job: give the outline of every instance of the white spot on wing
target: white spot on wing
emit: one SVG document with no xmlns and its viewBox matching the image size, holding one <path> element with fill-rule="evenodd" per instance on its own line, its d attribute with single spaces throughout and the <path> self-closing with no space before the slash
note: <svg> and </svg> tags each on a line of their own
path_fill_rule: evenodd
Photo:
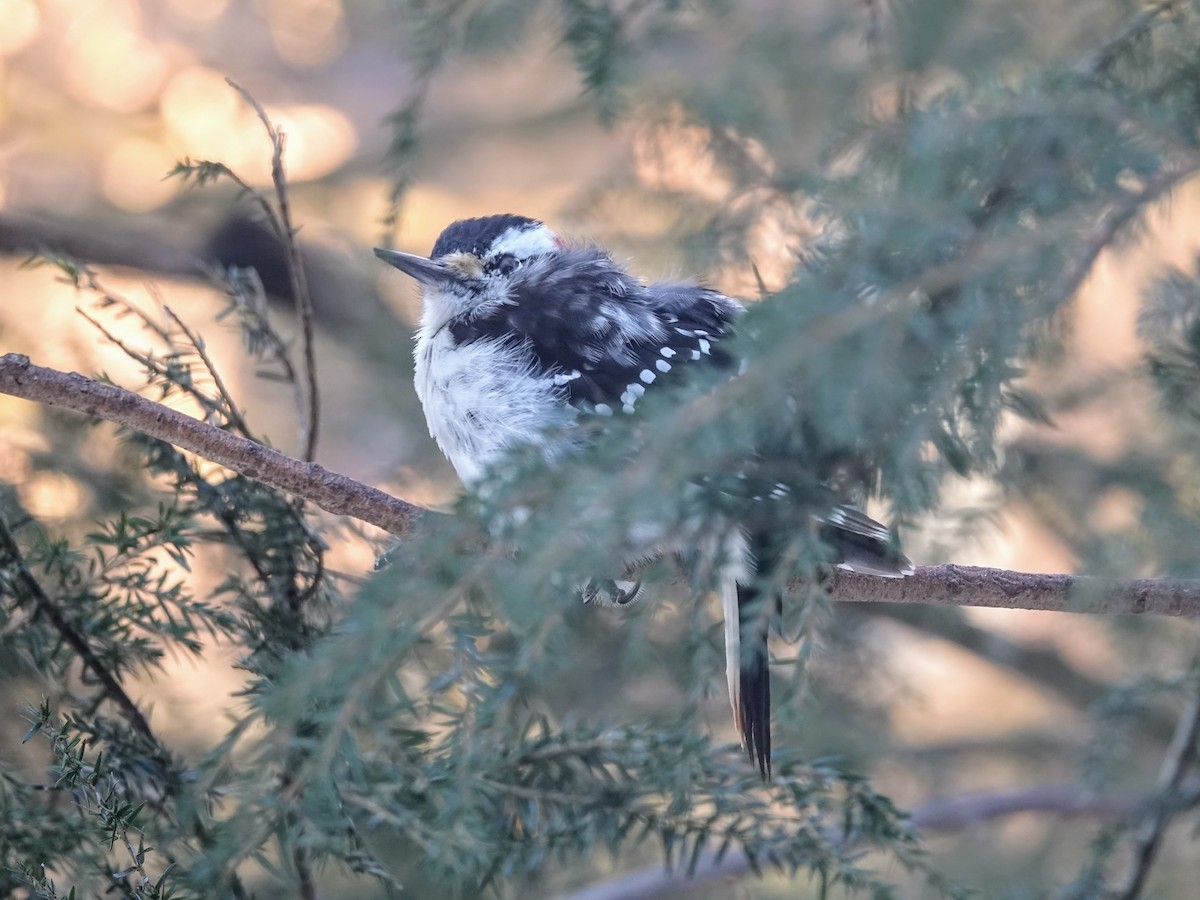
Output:
<svg viewBox="0 0 1200 900">
<path fill-rule="evenodd" d="M 676 355 L 676 351 L 669 347 L 664 347 L 660 349 L 660 354 L 664 357 L 670 359 Z"/>
<path fill-rule="evenodd" d="M 656 378 L 656 374 L 648 369 L 642 371 L 639 376 L 641 381 L 647 384 L 653 383 Z"/>
<path fill-rule="evenodd" d="M 655 366 L 659 372 L 666 373 L 671 370 L 671 364 L 661 359 L 656 362 Z"/>
</svg>

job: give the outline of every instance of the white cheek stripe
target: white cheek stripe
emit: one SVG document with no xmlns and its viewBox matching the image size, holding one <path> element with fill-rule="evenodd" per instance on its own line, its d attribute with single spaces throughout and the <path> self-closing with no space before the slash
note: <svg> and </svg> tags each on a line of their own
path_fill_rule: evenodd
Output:
<svg viewBox="0 0 1200 900">
<path fill-rule="evenodd" d="M 509 254 L 521 259 L 553 251 L 559 246 L 557 236 L 543 224 L 531 229 L 509 228 L 492 243 L 493 256 Z"/>
</svg>

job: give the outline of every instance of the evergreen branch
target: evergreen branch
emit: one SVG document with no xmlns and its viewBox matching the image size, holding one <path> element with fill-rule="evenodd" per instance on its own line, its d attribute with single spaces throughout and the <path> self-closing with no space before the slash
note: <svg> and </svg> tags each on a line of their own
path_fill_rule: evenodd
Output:
<svg viewBox="0 0 1200 900">
<path fill-rule="evenodd" d="M 1159 17 L 1181 6 L 1179 0 L 1159 0 L 1152 3 L 1128 21 L 1120 33 L 1098 48 L 1078 64 L 1077 71 L 1086 78 L 1095 78 L 1107 71 L 1119 55 L 1131 44 L 1146 35 Z"/>
<path fill-rule="evenodd" d="M 1140 191 L 1128 193 L 1118 201 L 1107 206 L 1083 236 L 1082 250 L 1068 265 L 1059 279 L 1059 296 L 1066 300 L 1072 298 L 1090 273 L 1101 253 L 1113 244 L 1120 232 L 1151 204 L 1168 195 L 1184 182 L 1200 171 L 1200 157 L 1192 151 L 1173 165 L 1169 165 L 1149 179 Z"/>
<path fill-rule="evenodd" d="M 993 820 L 1024 813 L 1046 813 L 1061 817 L 1087 817 L 1113 819 L 1142 810 L 1154 802 L 1154 795 L 1139 791 L 1098 796 L 1094 791 L 1072 785 L 1039 785 L 1006 792 L 961 795 L 930 800 L 913 810 L 909 822 L 918 832 L 931 831 L 948 832 L 959 831 Z M 645 900 L 694 892 L 705 881 L 743 877 L 754 872 L 750 862 L 740 851 L 730 851 L 722 857 L 710 851 L 702 854 L 695 868 L 690 872 L 682 868 L 666 869 L 657 864 L 623 874 L 561 896 L 558 900 Z M 1200 779 L 1180 785 L 1181 794 L 1200 800 Z"/>
<path fill-rule="evenodd" d="M 296 238 L 297 231 L 292 222 L 287 179 L 284 163 L 286 136 L 271 120 L 262 106 L 249 92 L 227 77 L 225 82 L 240 94 L 250 105 L 263 125 L 272 144 L 271 171 L 277 206 L 277 215 L 273 211 L 272 218 L 283 245 L 292 292 L 296 302 L 301 325 L 301 338 L 307 389 L 305 414 L 301 429 L 302 459 L 308 463 L 314 459 L 319 430 L 320 405 L 316 372 L 313 306 Z"/>
<path fill-rule="evenodd" d="M 65 618 L 62 612 L 46 593 L 25 564 L 21 550 L 4 516 L 0 513 L 0 548 L 5 564 L 11 573 L 7 578 L 15 578 L 21 585 L 27 597 L 31 599 L 38 613 L 46 617 L 64 642 L 73 650 L 98 681 L 104 694 L 118 706 L 134 730 L 144 738 L 157 754 L 163 755 L 162 746 L 141 710 L 124 689 L 117 677 L 106 666 L 81 632 Z"/>
<path fill-rule="evenodd" d="M 237 187 L 240 195 L 247 195 L 263 210 L 264 218 L 278 234 L 278 223 L 272 207 L 264 194 L 223 163 L 206 160 L 194 160 L 186 158 L 167 173 L 166 178 L 177 177 L 186 182 L 194 178 L 198 187 L 202 187 L 211 182 L 215 182 L 222 178 L 229 178 Z"/>
<path fill-rule="evenodd" d="M 881 302 L 856 308 L 853 316 L 838 317 L 828 334 L 820 334 L 822 340 L 838 337 L 893 314 L 897 309 L 918 309 L 930 297 L 958 288 L 968 281 L 1041 252 L 1047 244 L 1046 234 L 1067 237 L 1080 231 L 1079 250 L 1057 279 L 1057 298 L 1070 299 L 1091 271 L 1099 255 L 1114 242 L 1123 228 L 1147 208 L 1200 171 L 1200 154 L 1181 150 L 1174 161 L 1152 177 L 1137 191 L 1123 193 L 1116 202 L 1109 195 L 1096 202 L 1080 206 L 1044 223 L 1040 231 L 1019 231 L 1009 236 L 974 245 L 969 251 L 939 265 L 932 266 L 918 276 L 890 290 Z"/>
<path fill-rule="evenodd" d="M 75 310 L 103 335 L 105 339 L 147 370 L 151 375 L 191 396 L 209 416 L 226 419 L 248 438 L 253 438 L 199 338 L 165 305 L 152 286 L 151 291 L 163 312 L 177 324 L 192 344 L 199 359 L 213 380 L 217 393 L 216 397 L 209 396 L 191 379 L 184 379 L 173 373 L 170 360 L 183 357 L 168 356 L 165 361 L 151 353 L 144 353 L 133 348 L 110 331 L 95 318 L 79 307 Z M 104 307 L 116 306 L 123 313 L 134 315 L 145 328 L 157 336 L 171 352 L 175 353 L 176 343 L 168 328 L 155 321 L 153 317 L 125 298 L 111 291 L 89 267 L 76 261 L 60 257 L 55 262 L 69 272 L 77 288 L 83 288 L 98 294 L 98 304 Z"/>
<path fill-rule="evenodd" d="M 804 337 L 809 346 L 824 346 L 902 315 L 918 315 L 928 308 L 931 299 L 961 289 L 964 284 L 1000 269 L 1029 262 L 1056 241 L 1069 241 L 1075 250 L 1048 289 L 1057 302 L 1071 301 L 1099 258 L 1141 214 L 1200 171 L 1200 154 L 1181 148 L 1172 154 L 1172 162 L 1148 179 L 1138 190 L 1101 198 L 1044 221 L 1040 229 L 1019 229 L 1010 234 L 971 245 L 965 252 L 935 264 L 883 292 L 874 302 L 856 305 L 809 323 Z M 775 378 L 775 369 L 769 364 L 750 368 L 741 377 L 724 382 L 703 402 L 694 403 L 662 433 L 662 443 L 675 445 L 690 438 L 690 431 L 714 415 L 719 408 L 749 402 L 763 387 L 762 379 Z"/>
<path fill-rule="evenodd" d="M 31 364 L 27 356 L 19 354 L 0 355 L 0 392 L 101 418 L 175 445 L 277 489 L 303 497 L 335 515 L 353 516 L 399 536 L 410 534 L 418 519 L 426 510 L 311 462 L 301 462 L 273 449 L 235 435 L 113 385 L 104 384 L 75 373 L 65 373 Z"/>
<path fill-rule="evenodd" d="M 33 599 L 37 612 L 47 618 L 65 643 L 72 648 L 99 683 L 103 694 L 118 706 L 133 729 L 149 744 L 158 760 L 165 764 L 168 758 L 165 749 L 140 708 L 124 689 L 119 680 L 103 663 L 82 634 L 67 620 L 26 566 L 19 546 L 4 516 L 0 513 L 0 553 L 6 561 L 6 566 L 21 583 L 29 597 Z M 231 894 L 238 900 L 245 900 L 248 896 L 237 873 L 231 871 L 228 884 Z M 193 824 L 193 832 L 203 848 L 208 847 L 212 841 L 208 828 L 197 818 Z M 177 784 L 177 779 L 172 776 L 172 782 Z"/>
<path fill-rule="evenodd" d="M 127 356 L 144 367 L 152 378 L 159 378 L 193 399 L 204 411 L 207 416 L 226 417 L 228 413 L 219 402 L 208 396 L 193 383 L 185 384 L 177 377 L 172 377 L 169 365 L 158 358 L 151 352 L 144 353 L 132 347 L 109 330 L 99 321 L 81 308 L 77 308 L 76 312 L 97 330 L 110 343 L 122 351 Z"/>
<path fill-rule="evenodd" d="M 1200 738 L 1200 690 L 1197 690 L 1179 721 L 1174 738 L 1162 765 L 1157 786 L 1157 802 L 1143 814 L 1141 826 L 1135 840 L 1134 860 L 1122 885 L 1115 894 L 1116 900 L 1137 900 L 1143 889 L 1170 821 L 1179 810 L 1181 788 L 1185 774 L 1197 757 L 1197 742 Z M 1194 689 L 1200 689 L 1200 683 L 1193 677 Z"/>
</svg>

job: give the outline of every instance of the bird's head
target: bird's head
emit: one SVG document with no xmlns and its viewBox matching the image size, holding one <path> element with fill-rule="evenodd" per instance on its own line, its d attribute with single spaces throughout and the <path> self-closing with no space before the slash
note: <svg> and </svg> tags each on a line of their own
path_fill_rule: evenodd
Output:
<svg viewBox="0 0 1200 900">
<path fill-rule="evenodd" d="M 456 221 L 439 234 L 429 257 L 379 248 L 374 251 L 378 257 L 414 278 L 421 286 L 427 315 L 439 319 L 468 313 L 492 302 L 504 302 L 512 279 L 519 276 L 521 268 L 534 260 L 558 252 L 563 246 L 556 234 L 541 222 L 522 216 L 505 214 Z"/>
</svg>

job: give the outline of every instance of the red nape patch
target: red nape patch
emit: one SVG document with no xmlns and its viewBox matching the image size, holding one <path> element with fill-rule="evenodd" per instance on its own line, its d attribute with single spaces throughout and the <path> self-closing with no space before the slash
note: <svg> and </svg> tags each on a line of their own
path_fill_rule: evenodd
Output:
<svg viewBox="0 0 1200 900">
<path fill-rule="evenodd" d="M 554 240 L 555 247 L 559 249 L 565 249 L 566 245 L 565 241 L 561 238 L 555 235 Z"/>
</svg>

